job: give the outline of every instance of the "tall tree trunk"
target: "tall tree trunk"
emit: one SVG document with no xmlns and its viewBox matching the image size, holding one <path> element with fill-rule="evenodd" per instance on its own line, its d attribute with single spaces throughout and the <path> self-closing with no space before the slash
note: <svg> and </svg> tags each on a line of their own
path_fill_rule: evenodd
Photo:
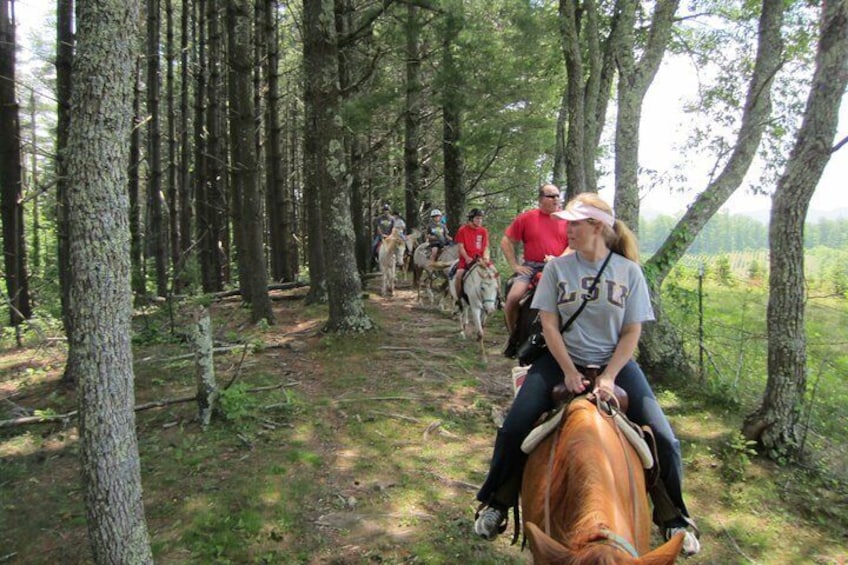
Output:
<svg viewBox="0 0 848 565">
<path fill-rule="evenodd" d="M 224 224 L 227 210 L 223 178 L 225 174 L 222 147 L 222 87 L 221 69 L 222 65 L 222 36 L 220 30 L 220 0 L 206 0 L 206 7 L 208 74 L 205 115 L 206 123 L 206 179 L 201 202 L 198 194 L 198 211 L 204 213 L 201 246 L 203 285 L 204 292 L 220 291 L 223 287 L 225 263 L 226 236 Z"/>
<path fill-rule="evenodd" d="M 445 13 L 445 25 L 442 48 L 443 54 L 441 70 L 443 89 L 441 93 L 443 124 L 443 144 L 445 207 L 447 215 L 447 226 L 450 233 L 455 234 L 462 223 L 461 219 L 465 208 L 464 175 L 464 164 L 460 142 L 462 138 L 463 82 L 462 74 L 458 68 L 454 54 L 457 39 L 463 25 L 462 3 Z"/>
<path fill-rule="evenodd" d="M 195 236 L 197 244 L 195 254 L 197 258 L 201 279 L 201 286 L 204 292 L 211 292 L 214 285 L 213 269 L 210 248 L 211 235 L 209 193 L 211 189 L 209 158 L 209 141 L 207 129 L 208 123 L 208 110 L 207 101 L 209 93 L 208 79 L 209 75 L 209 65 L 207 55 L 207 0 L 199 0 L 194 6 L 195 12 L 196 40 L 195 45 L 197 63 L 194 81 L 195 86 L 193 135 L 195 170 L 194 189 L 195 217 Z"/>
<path fill-rule="evenodd" d="M 38 156 L 40 148 L 38 142 L 38 126 L 35 91 L 30 90 L 30 129 L 31 137 L 30 160 L 31 169 L 30 176 L 31 182 L 29 183 L 32 203 L 32 227 L 31 232 L 32 236 L 31 265 L 30 272 L 38 276 L 43 276 L 42 266 L 41 232 L 41 218 L 40 201 L 41 191 L 39 184 Z"/>
<path fill-rule="evenodd" d="M 613 9 L 607 37 L 603 42 L 599 24 L 598 5 L 594 0 L 579 3 L 573 0 L 559 0 L 559 19 L 560 41 L 565 63 L 567 81 L 562 96 L 557 122 L 553 175 L 554 183 L 562 187 L 566 200 L 583 191 L 597 192 L 595 162 L 606 115 L 615 69 L 614 47 L 622 28 L 619 20 L 622 4 L 631 0 L 619 0 Z"/>
<path fill-rule="evenodd" d="M 70 312 L 69 298 L 71 275 L 71 267 L 69 259 L 68 186 L 65 155 L 67 143 L 71 89 L 71 74 L 75 39 L 72 26 L 74 8 L 72 0 L 57 0 L 57 31 L 56 78 L 57 108 L 56 153 L 57 192 L 56 201 L 56 221 L 58 272 L 62 318 L 66 336 L 71 335 L 73 318 Z M 73 386 L 77 381 L 73 352 L 69 351 L 61 381 L 66 386 Z"/>
<path fill-rule="evenodd" d="M 657 322 L 644 326 L 640 346 L 640 363 L 656 378 L 673 377 L 690 380 L 695 377 L 693 369 L 685 358 L 681 340 L 663 313 L 660 295 L 662 282 L 707 222 L 740 185 L 754 157 L 771 111 L 771 88 L 774 77 L 781 63 L 783 46 L 780 31 L 783 19 L 784 3 L 779 0 L 763 0 L 759 26 L 757 55 L 747 94 L 739 131 L 732 155 L 719 176 L 697 197 L 659 249 L 643 267 L 651 290 Z"/>
<path fill-rule="evenodd" d="M 288 132 L 288 141 L 286 145 L 288 150 L 283 152 L 289 156 L 284 162 L 283 174 L 284 184 L 282 212 L 287 231 L 286 236 L 292 243 L 286 247 L 286 264 L 291 280 L 295 280 L 299 273 L 301 261 L 300 253 L 304 244 L 295 237 L 295 233 L 304 233 L 308 232 L 301 225 L 306 215 L 303 211 L 303 198 L 301 198 L 301 209 L 298 208 L 298 200 L 296 196 L 296 186 L 303 195 L 304 183 L 302 173 L 305 165 L 298 166 L 298 150 L 301 146 L 302 134 L 302 125 L 299 119 L 298 105 L 292 102 L 286 119 L 287 127 L 283 130 Z"/>
<path fill-rule="evenodd" d="M 316 52 L 321 40 L 314 37 L 322 32 L 315 28 L 322 9 L 318 0 L 303 0 L 304 8 L 304 21 L 306 22 L 307 6 L 310 17 L 311 29 L 304 22 L 303 60 L 305 80 L 304 88 L 303 175 L 303 194 L 305 213 L 310 288 L 306 299 L 306 303 L 323 303 L 327 301 L 327 285 L 322 234 L 323 218 L 320 197 L 320 184 L 323 178 L 319 171 L 319 167 L 325 167 L 325 158 L 321 153 L 318 127 L 321 109 L 319 98 L 321 94 L 318 74 L 321 62 Z"/>
<path fill-rule="evenodd" d="M 361 273 L 365 273 L 371 270 L 372 259 L 371 242 L 373 236 L 370 232 L 370 207 L 366 206 L 363 191 L 364 161 L 362 144 L 356 134 L 347 134 L 347 151 L 351 174 L 350 186 L 351 200 L 351 215 L 355 240 L 354 245 L 357 270 Z"/>
<path fill-rule="evenodd" d="M 181 55 L 180 78 L 180 117 L 179 140 L 180 146 L 178 172 L 179 181 L 178 186 L 179 241 L 178 248 L 178 259 L 175 265 L 175 290 L 181 293 L 189 284 L 186 268 L 192 248 L 192 187 L 190 138 L 189 129 L 190 103 L 190 91 L 192 82 L 190 78 L 190 68 L 194 67 L 196 62 L 192 57 L 193 39 L 191 32 L 195 28 L 191 26 L 193 2 L 182 0 L 181 7 L 181 28 L 180 51 Z M 202 92 L 195 89 L 195 97 L 202 96 Z M 195 161 L 195 175 L 197 175 L 197 165 Z"/>
<path fill-rule="evenodd" d="M 796 455 L 801 444 L 799 421 L 806 388 L 807 365 L 805 319 L 804 224 L 811 199 L 831 155 L 831 146 L 837 130 L 839 108 L 848 82 L 848 1 L 838 0 L 824 3 L 814 75 L 802 124 L 784 174 L 780 179 L 773 197 L 769 230 L 770 261 L 769 298 L 767 313 L 768 343 L 768 380 L 760 408 L 746 419 L 743 432 L 748 439 L 755 440 L 775 459 Z"/>
<path fill-rule="evenodd" d="M 586 190 L 585 170 L 587 166 L 583 150 L 585 130 L 584 123 L 585 110 L 583 102 L 583 88 L 584 78 L 583 49 L 580 39 L 578 4 L 573 0 L 559 0 L 559 19 L 561 40 L 565 61 L 567 83 L 565 93 L 567 113 L 567 130 L 565 142 L 565 153 L 560 162 L 564 161 L 566 181 L 566 194 L 568 198 Z M 594 159 L 590 165 L 594 166 Z"/>
<path fill-rule="evenodd" d="M 638 232 L 639 206 L 638 173 L 639 162 L 638 147 L 643 102 L 648 89 L 655 77 L 669 41 L 673 23 L 679 0 L 660 0 L 655 4 L 650 30 L 638 63 L 635 59 L 636 47 L 635 35 L 637 2 L 633 0 L 622 0 L 619 25 L 621 30 L 614 47 L 618 64 L 618 98 L 615 141 L 615 183 L 616 187 L 614 206 L 617 218 L 625 222 L 634 232 Z"/>
<path fill-rule="evenodd" d="M 313 161 L 316 165 L 314 189 L 320 194 L 321 212 L 333 220 L 323 225 L 324 250 L 332 249 L 335 255 L 325 261 L 329 318 L 325 327 L 327 331 L 343 333 L 371 330 L 374 324 L 365 312 L 361 297 L 361 282 L 356 269 L 354 251 L 354 236 L 350 211 L 350 188 L 349 175 L 346 169 L 343 126 L 338 70 L 338 47 L 333 3 L 326 0 L 304 0 L 304 61 L 307 90 L 305 105 L 307 109 L 307 128 L 316 131 Z"/>
<path fill-rule="evenodd" d="M 167 230 L 165 222 L 163 205 L 161 149 L 160 96 L 160 0 L 147 0 L 147 80 L 146 84 L 147 100 L 147 109 L 149 118 L 148 129 L 148 184 L 147 205 L 150 221 L 147 243 L 154 260 L 156 280 L 157 295 L 165 297 L 168 293 L 167 262 Z"/>
<path fill-rule="evenodd" d="M 242 223 L 234 225 L 234 229 L 240 232 L 241 247 L 237 248 L 242 296 L 250 304 L 252 322 L 263 320 L 273 324 L 274 319 L 267 287 L 267 273 L 264 251 L 262 210 L 258 174 L 258 163 L 254 133 L 255 116 L 253 92 L 253 33 L 251 0 L 229 0 L 227 8 L 228 31 L 230 128 L 232 159 L 232 185 L 235 204 L 238 200 Z"/>
<path fill-rule="evenodd" d="M 167 147 L 168 151 L 167 168 L 167 196 L 168 210 L 167 217 L 169 221 L 168 230 L 169 238 L 170 262 L 172 270 L 172 286 L 173 292 L 179 291 L 180 236 L 178 197 L 179 191 L 177 179 L 178 169 L 177 140 L 176 128 L 177 122 L 175 91 L 175 48 L 173 4 L 175 0 L 165 0 L 166 22 L 166 99 L 168 124 L 167 131 Z"/>
<path fill-rule="evenodd" d="M 24 236 L 24 220 L 22 198 L 22 160 L 20 142 L 19 108 L 15 92 L 15 51 L 16 47 L 15 26 L 12 16 L 14 3 L 10 0 L 0 0 L 0 129 L 3 133 L 0 137 L 0 206 L 2 221 L 3 247 L 7 304 L 10 309 L 10 324 L 15 327 L 32 316 L 26 267 L 26 244 Z"/>
<path fill-rule="evenodd" d="M 354 236 L 354 255 L 358 272 L 363 274 L 371 270 L 373 264 L 371 248 L 370 219 L 370 208 L 363 205 L 364 200 L 362 193 L 364 169 L 363 164 L 362 146 L 357 133 L 344 129 L 344 143 L 346 158 L 346 169 L 349 173 L 350 181 L 351 208 L 350 212 Z M 355 55 L 356 51 L 350 46 L 339 48 L 339 88 L 342 93 L 349 92 L 354 89 L 353 73 L 359 69 Z M 354 28 L 355 6 L 351 0 L 337 0 L 335 4 L 337 37 L 347 37 Z"/>
<path fill-rule="evenodd" d="M 129 225 L 126 195 L 128 144 L 131 122 L 132 81 L 139 11 L 137 0 L 81 0 L 77 11 L 78 47 L 73 69 L 74 77 L 67 156 L 69 197 L 70 255 L 73 272 L 70 292 L 71 312 L 74 318 L 68 346 L 78 354 L 81 465 L 91 545 L 95 563 L 153 563 L 142 501 L 140 466 L 135 429 L 132 353 L 130 337 L 132 305 L 130 286 Z"/>
<path fill-rule="evenodd" d="M 137 56 L 134 72 L 133 109 L 133 126 L 130 136 L 130 149 L 128 167 L 128 186 L 130 235 L 131 239 L 131 284 L 134 295 L 142 298 L 146 292 L 146 274 L 143 245 L 143 232 L 141 222 L 140 180 L 141 148 L 141 131 L 144 117 L 141 113 L 141 102 L 143 93 L 141 88 L 142 56 Z"/>
<path fill-rule="evenodd" d="M 265 108 L 265 122 L 268 139 L 266 151 L 266 204 L 269 228 L 269 244 L 272 278 L 279 281 L 291 281 L 293 278 L 287 265 L 287 247 L 292 244 L 290 235 L 292 230 L 284 211 L 284 202 L 285 180 L 283 175 L 284 165 L 284 157 L 282 151 L 282 128 L 280 120 L 278 20 L 276 16 L 277 0 L 262 0 L 264 7 L 263 23 L 267 55 L 264 66 L 265 78 L 267 89 Z"/>
<path fill-rule="evenodd" d="M 418 228 L 420 199 L 422 188 L 422 181 L 419 148 L 421 144 L 421 135 L 420 131 L 422 104 L 420 69 L 421 65 L 420 24 L 418 14 L 418 8 L 409 3 L 405 22 L 406 42 L 406 79 L 404 157 L 405 191 L 405 219 L 408 229 Z"/>
</svg>

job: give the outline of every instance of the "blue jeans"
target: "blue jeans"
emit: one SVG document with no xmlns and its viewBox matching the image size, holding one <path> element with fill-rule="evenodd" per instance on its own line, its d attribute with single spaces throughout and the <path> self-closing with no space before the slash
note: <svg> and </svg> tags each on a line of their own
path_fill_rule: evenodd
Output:
<svg viewBox="0 0 848 565">
<path fill-rule="evenodd" d="M 553 408 L 551 393 L 555 385 L 564 382 L 564 376 L 557 362 L 549 352 L 545 352 L 530 368 L 524 383 L 514 401 L 497 435 L 488 476 L 477 495 L 477 499 L 495 507 L 508 508 L 517 504 L 521 476 L 527 457 L 520 448 L 522 442 L 533 428 L 535 423 L 543 413 Z M 655 397 L 645 376 L 638 364 L 631 359 L 616 376 L 616 384 L 628 393 L 629 401 L 627 417 L 637 425 L 649 425 L 652 429 L 656 439 L 660 470 L 660 477 L 671 501 L 684 516 L 689 516 L 682 495 L 682 462 L 679 442 Z M 676 523 L 667 525 L 685 525 Z"/>
</svg>

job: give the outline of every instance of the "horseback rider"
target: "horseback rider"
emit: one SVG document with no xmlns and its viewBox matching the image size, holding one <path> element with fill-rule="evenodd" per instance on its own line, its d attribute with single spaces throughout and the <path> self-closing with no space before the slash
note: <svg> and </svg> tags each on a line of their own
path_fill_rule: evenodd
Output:
<svg viewBox="0 0 848 565">
<path fill-rule="evenodd" d="M 473 208 L 468 215 L 468 222 L 459 228 L 454 241 L 458 245 L 459 259 L 455 274 L 456 305 L 461 307 L 462 287 L 463 275 L 471 264 L 480 257 L 488 259 L 489 253 L 489 235 L 487 229 L 482 226 L 484 214 L 481 209 Z"/>
<path fill-rule="evenodd" d="M 666 540 L 680 532 L 684 534 L 683 553 L 692 556 L 700 551 L 700 543 L 682 495 L 682 461 L 680 445 L 642 370 L 633 358 L 641 333 L 642 325 L 655 319 L 645 278 L 638 263 L 638 245 L 635 235 L 621 220 L 616 219 L 612 208 L 594 193 L 583 193 L 574 198 L 565 210 L 552 213 L 554 221 L 567 220 L 568 238 L 574 253 L 551 260 L 545 267 L 532 305 L 539 310 L 547 349 L 531 365 L 521 389 L 497 434 L 488 476 L 476 498 L 487 507 L 478 516 L 474 528 L 476 534 L 490 540 L 497 536 L 506 520 L 507 512 L 517 501 L 526 457 L 521 450 L 521 444 L 540 415 L 552 406 L 551 391 L 562 383 L 571 394 L 589 393 L 584 377 L 593 365 L 600 368 L 591 391 L 601 399 L 608 399 L 617 384 L 628 394 L 629 404 L 626 416 L 638 425 L 650 425 L 656 441 L 663 498 L 667 498 L 672 510 L 668 514 L 660 513 L 655 499 L 655 520 Z M 599 281 L 603 275 L 603 283 L 580 299 L 588 280 Z"/>
<path fill-rule="evenodd" d="M 518 319 L 520 302 L 535 275 L 542 270 L 546 262 L 555 257 L 562 255 L 568 249 L 567 223 L 553 217 L 552 214 L 561 208 L 561 196 L 559 188 L 552 184 L 544 184 L 538 190 L 538 207 L 519 214 L 507 228 L 501 241 L 500 246 L 510 267 L 515 274 L 504 305 L 505 322 L 509 333 L 513 334 Z M 514 357 L 516 344 L 510 339 L 505 356 Z M 523 245 L 523 259 L 520 263 L 517 258 L 516 248 L 519 244 Z"/>
<path fill-rule="evenodd" d="M 382 213 L 375 219 L 374 230 L 375 235 L 372 244 L 372 253 L 375 258 L 377 257 L 377 251 L 381 241 L 386 237 L 390 235 L 395 226 L 395 219 L 392 214 L 389 204 L 385 203 L 382 207 Z"/>
<path fill-rule="evenodd" d="M 442 212 L 438 209 L 433 209 L 430 213 L 430 218 L 426 230 L 426 235 L 430 250 L 430 262 L 434 263 L 441 251 L 450 241 L 450 236 L 447 228 L 442 222 Z"/>
</svg>

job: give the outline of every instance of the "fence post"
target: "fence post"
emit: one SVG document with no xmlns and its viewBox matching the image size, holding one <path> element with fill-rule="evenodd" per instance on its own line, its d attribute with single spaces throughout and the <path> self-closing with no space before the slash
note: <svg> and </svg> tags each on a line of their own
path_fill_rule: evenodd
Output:
<svg viewBox="0 0 848 565">
<path fill-rule="evenodd" d="M 698 279 L 698 300 L 699 322 L 698 342 L 699 344 L 699 378 L 700 382 L 703 382 L 705 377 L 704 358 L 704 322 L 703 299 L 703 282 L 705 270 L 703 261 L 699 264 Z"/>
</svg>

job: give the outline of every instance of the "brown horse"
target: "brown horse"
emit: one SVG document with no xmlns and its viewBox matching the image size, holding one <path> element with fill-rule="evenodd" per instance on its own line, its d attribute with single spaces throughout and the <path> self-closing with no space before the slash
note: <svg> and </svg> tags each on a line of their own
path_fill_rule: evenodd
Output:
<svg viewBox="0 0 848 565">
<path fill-rule="evenodd" d="M 584 397 L 571 401 L 561 427 L 540 443 L 529 457 L 523 475 L 521 496 L 524 525 L 535 563 L 571 565 L 586 564 L 646 564 L 656 565 L 674 563 L 682 545 L 683 535 L 679 534 L 655 550 L 649 551 L 651 520 L 642 465 L 637 454 L 617 428 L 613 420 Z"/>
</svg>

